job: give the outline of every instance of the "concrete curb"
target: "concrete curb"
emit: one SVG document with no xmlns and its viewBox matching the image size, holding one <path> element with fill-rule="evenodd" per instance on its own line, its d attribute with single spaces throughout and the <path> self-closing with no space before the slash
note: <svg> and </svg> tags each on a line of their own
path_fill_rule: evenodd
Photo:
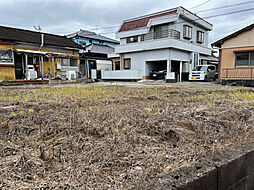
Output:
<svg viewBox="0 0 254 190">
<path fill-rule="evenodd" d="M 254 190 L 254 144 L 251 145 L 244 145 L 235 147 L 220 155 L 215 155 L 208 159 L 201 160 L 193 166 L 180 168 L 179 170 L 170 173 L 162 177 L 155 179 L 150 182 L 144 182 L 131 190 Z"/>
</svg>

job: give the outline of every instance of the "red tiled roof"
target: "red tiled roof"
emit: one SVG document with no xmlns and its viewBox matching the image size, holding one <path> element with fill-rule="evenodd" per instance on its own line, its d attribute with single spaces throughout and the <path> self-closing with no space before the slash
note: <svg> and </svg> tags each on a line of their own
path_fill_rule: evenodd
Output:
<svg viewBox="0 0 254 190">
<path fill-rule="evenodd" d="M 124 23 L 119 31 L 120 32 L 127 31 L 135 29 L 140 28 L 147 26 L 147 25 L 150 20 L 150 19 L 158 17 L 166 16 L 167 15 L 174 14 L 178 11 L 176 10 L 172 10 L 174 11 L 171 11 L 163 13 L 156 15 L 150 16 L 143 18 L 130 21 L 128 21 Z"/>
</svg>

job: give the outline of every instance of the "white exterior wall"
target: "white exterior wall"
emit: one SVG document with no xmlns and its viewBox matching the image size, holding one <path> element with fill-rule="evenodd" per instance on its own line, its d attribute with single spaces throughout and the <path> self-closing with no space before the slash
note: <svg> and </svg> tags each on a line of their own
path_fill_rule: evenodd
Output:
<svg viewBox="0 0 254 190">
<path fill-rule="evenodd" d="M 184 51 L 173 49 L 163 49 L 159 50 L 147 51 L 140 52 L 128 53 L 124 55 L 124 58 L 130 58 L 131 60 L 131 70 L 133 70 L 133 71 L 137 70 L 142 72 L 142 76 L 149 76 L 150 72 L 150 70 L 146 67 L 146 63 L 148 62 L 157 61 L 165 61 L 172 60 L 177 61 L 190 62 L 190 61 L 192 54 L 191 52 Z"/>
<path fill-rule="evenodd" d="M 196 44 L 204 47 L 208 47 L 208 33 L 205 29 L 200 27 L 201 26 L 194 25 L 193 23 L 182 18 L 179 18 L 179 19 L 175 25 L 174 23 L 174 29 L 181 32 L 181 40 L 183 40 L 187 42 L 191 43 L 192 40 L 193 44 Z M 188 25 L 192 27 L 192 39 L 188 40 L 189 39 L 184 39 L 183 36 L 183 31 L 184 25 Z M 204 42 L 201 44 L 196 42 L 197 40 L 197 31 L 201 31 L 204 32 Z"/>
</svg>

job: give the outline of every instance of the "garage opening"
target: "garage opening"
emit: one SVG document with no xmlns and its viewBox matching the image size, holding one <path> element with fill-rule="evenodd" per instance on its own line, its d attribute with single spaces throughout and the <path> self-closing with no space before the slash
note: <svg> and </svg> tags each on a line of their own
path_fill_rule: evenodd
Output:
<svg viewBox="0 0 254 190">
<path fill-rule="evenodd" d="M 146 62 L 146 76 L 149 76 L 149 79 L 159 80 L 163 79 L 163 81 L 166 77 L 167 73 L 167 62 L 166 60 L 164 61 L 152 61 Z"/>
<path fill-rule="evenodd" d="M 181 61 L 173 61 L 172 59 L 171 64 L 171 72 L 175 72 L 176 82 L 184 81 L 188 81 L 189 71 L 189 63 L 187 62 L 182 62 L 182 69 L 181 66 Z"/>
</svg>

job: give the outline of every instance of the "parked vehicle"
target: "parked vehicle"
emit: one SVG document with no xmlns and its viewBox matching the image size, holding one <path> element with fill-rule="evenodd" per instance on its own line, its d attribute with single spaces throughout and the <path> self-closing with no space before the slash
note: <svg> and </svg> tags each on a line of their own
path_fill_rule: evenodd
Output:
<svg viewBox="0 0 254 190">
<path fill-rule="evenodd" d="M 200 65 L 202 66 L 198 66 L 189 73 L 189 80 L 192 81 L 205 81 L 211 79 L 215 80 L 214 81 L 218 78 L 218 74 L 216 70 L 216 66 L 212 65 Z"/>
<path fill-rule="evenodd" d="M 150 78 L 155 79 L 165 79 L 166 73 L 167 75 L 167 70 L 158 70 L 160 71 L 156 70 L 152 70 L 151 72 L 150 70 Z"/>
</svg>

